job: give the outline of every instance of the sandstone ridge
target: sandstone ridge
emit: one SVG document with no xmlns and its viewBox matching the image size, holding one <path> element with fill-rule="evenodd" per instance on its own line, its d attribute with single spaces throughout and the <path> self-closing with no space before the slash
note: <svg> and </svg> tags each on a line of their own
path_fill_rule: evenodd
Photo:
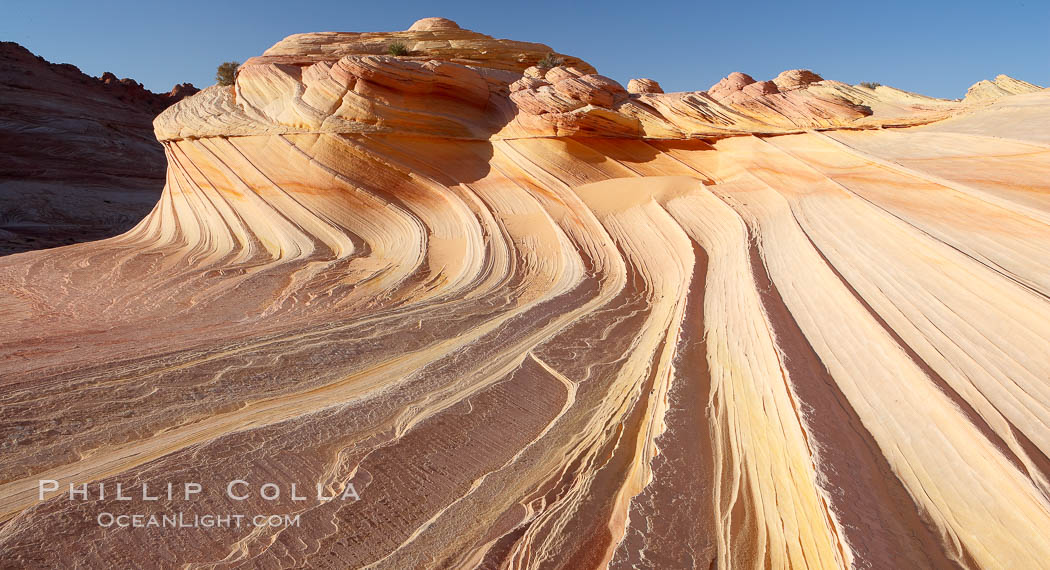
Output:
<svg viewBox="0 0 1050 570">
<path fill-rule="evenodd" d="M 976 83 L 969 88 L 965 97 L 966 102 L 985 102 L 994 100 L 1004 96 L 1036 92 L 1043 88 L 1039 86 L 1004 75 L 1000 74 L 993 80 L 983 80 Z"/>
<path fill-rule="evenodd" d="M 197 137 L 316 132 L 410 134 L 483 140 L 537 136 L 608 136 L 657 139 L 709 137 L 753 133 L 773 134 L 812 129 L 877 127 L 927 123 L 965 110 L 959 103 L 920 96 L 890 88 L 871 90 L 824 79 L 809 70 L 789 70 L 770 80 L 761 82 L 741 73 L 732 74 L 707 91 L 665 93 L 654 80 L 638 80 L 624 88 L 583 61 L 540 44 L 498 39 L 465 29 L 448 19 L 422 19 L 404 32 L 368 33 L 316 33 L 292 35 L 241 66 L 233 89 L 214 87 L 159 116 L 155 124 L 160 141 Z M 396 41 L 404 45 L 408 53 L 400 56 L 387 55 L 387 48 Z M 548 69 L 536 66 L 550 53 L 556 62 Z"/>
</svg>

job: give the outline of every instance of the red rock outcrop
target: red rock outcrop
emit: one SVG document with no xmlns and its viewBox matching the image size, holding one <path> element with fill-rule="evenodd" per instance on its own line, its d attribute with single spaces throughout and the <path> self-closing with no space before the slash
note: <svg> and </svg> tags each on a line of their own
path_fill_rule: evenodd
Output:
<svg viewBox="0 0 1050 570">
<path fill-rule="evenodd" d="M 756 81 L 750 76 L 740 72 L 733 72 L 708 89 L 707 92 L 711 97 L 717 100 L 721 100 L 733 93 L 740 92 L 747 85 L 754 83 Z"/>
<path fill-rule="evenodd" d="M 535 65 L 548 47 L 492 38 L 429 18 L 400 33 L 295 35 L 243 65 L 232 87 L 211 87 L 167 109 L 154 122 L 169 164 L 164 192 L 150 216 L 113 240 L 0 258 L 0 465 L 0 557 L 14 567 L 629 568 L 1039 568 L 1050 558 L 1050 360 L 1045 349 L 1050 333 L 1050 92 L 1040 91 L 977 104 L 928 98 L 887 87 L 861 89 L 796 70 L 763 82 L 735 73 L 708 92 L 636 93 L 574 58 L 547 70 Z M 206 516 L 248 515 L 243 524 L 161 526 L 165 514 L 190 522 Z M 408 57 L 381 53 L 394 38 L 411 47 Z M 159 526 L 113 526 L 136 515 Z"/>
<path fill-rule="evenodd" d="M 196 87 L 189 83 L 177 84 L 170 92 L 158 94 L 148 90 L 140 83 L 128 78 L 119 79 L 110 72 L 105 72 L 99 79 L 106 88 L 108 92 L 119 100 L 135 107 L 148 109 L 152 113 L 157 114 L 178 101 L 199 91 Z"/>
</svg>

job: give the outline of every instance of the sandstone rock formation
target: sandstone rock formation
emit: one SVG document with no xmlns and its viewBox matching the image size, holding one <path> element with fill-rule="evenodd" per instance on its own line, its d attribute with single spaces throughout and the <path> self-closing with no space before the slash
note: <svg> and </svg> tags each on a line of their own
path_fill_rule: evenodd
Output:
<svg viewBox="0 0 1050 570">
<path fill-rule="evenodd" d="M 1009 95 L 1029 93 L 1039 91 L 1041 87 L 1033 84 L 1015 79 L 1005 75 L 998 75 L 993 81 L 983 80 L 976 83 L 969 88 L 965 97 L 966 102 L 982 102 L 991 101 Z"/>
<path fill-rule="evenodd" d="M 652 79 L 644 78 L 639 79 L 631 79 L 628 84 L 627 89 L 629 93 L 662 93 L 664 92 L 658 82 Z"/>
<path fill-rule="evenodd" d="M 231 88 L 212 87 L 166 110 L 154 123 L 169 163 L 164 193 L 151 214 L 128 233 L 106 241 L 0 258 L 0 386 L 0 554 L 14 566 L 434 568 L 788 568 L 1038 568 L 1050 559 L 1050 362 L 1045 349 L 1050 333 L 1050 91 L 977 104 L 928 98 L 889 88 L 861 89 L 796 70 L 764 82 L 736 73 L 707 92 L 669 93 L 625 89 L 578 59 L 545 71 L 533 65 L 550 47 L 491 38 L 430 18 L 401 33 L 294 35 L 243 66 Z M 298 526 L 103 529 L 99 515 L 260 513 L 298 516 Z M 68 484 L 155 490 L 188 482 L 204 489 L 192 499 L 69 499 Z M 223 492 L 238 479 L 257 491 L 233 502 Z M 353 487 L 361 500 L 315 500 L 313 488 L 335 497 Z M 409 57 L 382 55 L 393 38 L 410 46 Z M 258 486 L 269 481 L 284 490 L 275 500 L 262 499 Z M 38 495 L 40 479 L 55 480 L 59 490 Z"/>
<path fill-rule="evenodd" d="M 159 112 L 197 90 L 190 84 L 177 85 L 170 94 L 154 94 L 132 79 L 118 79 L 110 72 L 97 79 L 86 75 L 70 64 L 51 64 L 14 42 L 0 42 L 0 224 L 11 236 L 0 240 L 0 255 L 20 251 L 108 237 L 124 232 L 144 217 L 155 204 L 164 183 L 165 157 L 152 132 L 152 120 Z"/>
</svg>

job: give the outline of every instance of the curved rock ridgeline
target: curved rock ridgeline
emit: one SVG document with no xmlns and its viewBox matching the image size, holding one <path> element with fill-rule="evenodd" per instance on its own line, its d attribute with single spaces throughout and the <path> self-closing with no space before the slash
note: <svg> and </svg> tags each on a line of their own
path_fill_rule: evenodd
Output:
<svg viewBox="0 0 1050 570">
<path fill-rule="evenodd" d="M 664 94 L 624 88 L 579 62 L 542 70 L 534 65 L 549 48 L 510 48 L 499 65 L 461 55 L 392 57 L 378 53 L 386 39 L 509 46 L 441 20 L 426 20 L 404 33 L 294 36 L 241 68 L 235 88 L 209 88 L 170 109 L 155 122 L 169 162 L 165 192 L 152 214 L 132 231 L 110 240 L 0 259 L 0 318 L 6 334 L 1 350 L 0 552 L 16 565 L 360 567 L 1035 568 L 1050 558 L 1050 364 L 1044 345 L 1050 334 L 1050 138 L 1050 94 L 1044 91 L 976 105 L 925 98 L 886 87 L 858 88 L 793 71 L 765 83 L 734 74 L 707 92 Z M 236 511 L 299 515 L 295 528 L 103 529 L 94 522 L 99 511 L 213 513 L 231 510 L 221 491 L 235 478 L 340 494 L 353 483 L 360 501 L 241 500 Z M 161 488 L 166 481 L 195 481 L 212 490 L 193 502 L 37 499 L 37 480 Z M 74 535 L 70 546 L 44 539 Z"/>
<path fill-rule="evenodd" d="M 889 89 L 874 91 L 826 80 L 807 70 L 789 70 L 770 81 L 758 81 L 736 72 L 706 92 L 663 93 L 658 84 L 632 90 L 598 74 L 589 64 L 540 44 L 494 39 L 439 18 L 403 32 L 375 33 L 318 33 L 293 35 L 241 66 L 233 90 L 215 87 L 159 116 L 154 126 L 161 141 L 214 136 L 316 132 L 337 133 L 397 133 L 485 140 L 534 136 L 610 136 L 632 138 L 691 138 L 754 133 L 783 133 L 815 128 L 854 126 L 860 128 L 931 122 L 959 111 L 960 104 Z M 409 52 L 404 56 L 385 55 L 393 42 L 401 42 Z M 535 66 L 549 53 L 562 63 L 548 69 Z"/>
<path fill-rule="evenodd" d="M 983 102 L 992 101 L 1005 96 L 1037 92 L 1041 87 L 1027 82 L 1018 80 L 1002 74 L 991 80 L 983 80 L 976 83 L 969 88 L 965 97 L 965 102 Z"/>
</svg>

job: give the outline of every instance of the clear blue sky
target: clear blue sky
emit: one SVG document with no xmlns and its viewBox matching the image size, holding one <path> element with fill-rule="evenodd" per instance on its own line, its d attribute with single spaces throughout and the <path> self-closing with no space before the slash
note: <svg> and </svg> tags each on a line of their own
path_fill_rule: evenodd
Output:
<svg viewBox="0 0 1050 570">
<path fill-rule="evenodd" d="M 541 42 L 589 61 L 602 73 L 624 83 L 632 77 L 654 77 L 669 91 L 705 89 L 731 71 L 744 71 L 762 80 L 788 68 L 809 68 L 826 77 L 847 82 L 874 81 L 933 96 L 960 98 L 971 83 L 1003 73 L 1044 86 L 1050 85 L 1050 0 L 822 1 L 753 0 L 748 2 L 663 1 L 595 2 L 507 0 L 442 2 L 407 0 L 338 1 L 332 0 L 178 1 L 94 1 L 4 0 L 0 39 L 18 42 L 50 61 L 72 63 L 93 76 L 109 70 L 121 77 L 132 77 L 154 91 L 167 91 L 173 84 L 188 81 L 200 87 L 212 84 L 216 65 L 227 60 L 243 61 L 293 33 L 317 31 L 401 31 L 421 17 L 438 16 L 454 19 L 463 27 L 502 38 Z"/>
</svg>

